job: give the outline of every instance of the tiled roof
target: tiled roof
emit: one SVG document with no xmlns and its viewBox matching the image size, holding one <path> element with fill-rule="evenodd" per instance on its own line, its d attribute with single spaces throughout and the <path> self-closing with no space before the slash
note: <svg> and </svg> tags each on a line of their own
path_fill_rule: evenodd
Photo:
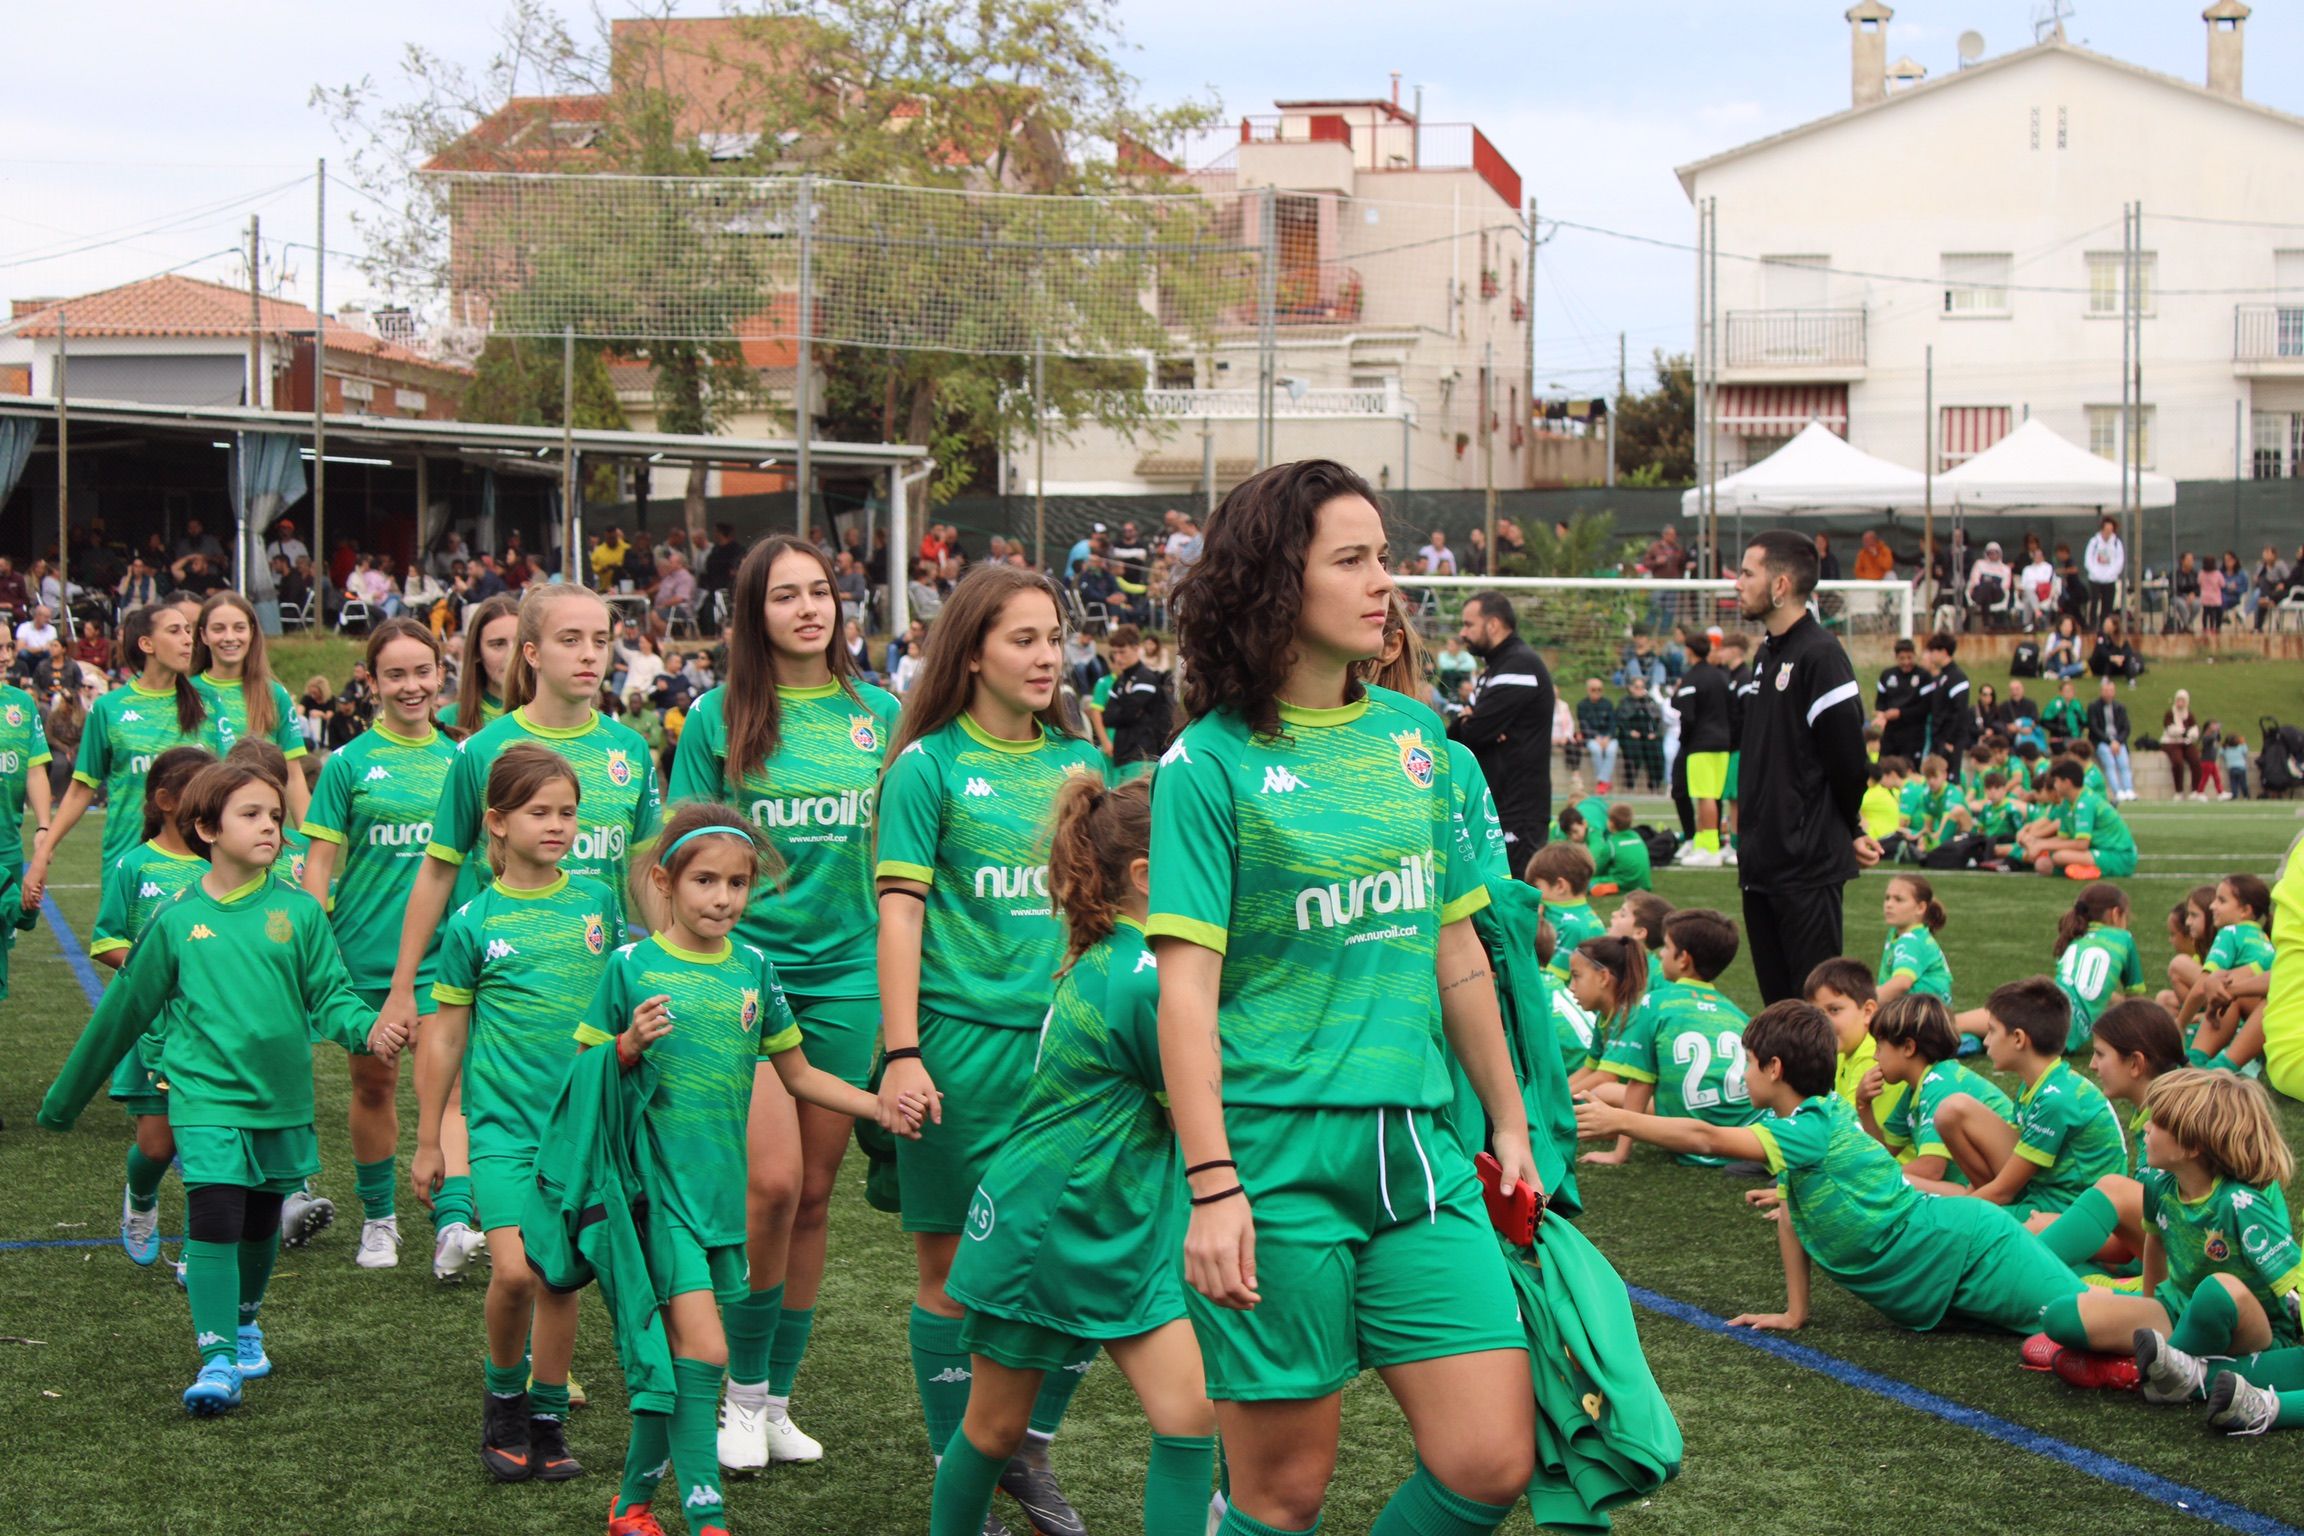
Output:
<svg viewBox="0 0 2304 1536">
<path fill-rule="evenodd" d="M 606 94 L 514 97 L 424 164 L 425 171 L 484 171 L 507 172 L 588 169 L 600 159 L 594 145 L 609 115 L 611 100 Z"/>
<path fill-rule="evenodd" d="M 55 302 L 0 328 L 0 333 L 35 338 L 55 337 L 61 311 L 73 337 L 120 336 L 172 337 L 246 334 L 251 323 L 247 291 L 173 273 Z M 331 355 L 353 354 L 448 373 L 468 372 L 349 326 L 331 325 L 326 338 Z M 258 301 L 262 327 L 269 333 L 310 334 L 317 322 L 309 306 L 263 296 Z"/>
</svg>

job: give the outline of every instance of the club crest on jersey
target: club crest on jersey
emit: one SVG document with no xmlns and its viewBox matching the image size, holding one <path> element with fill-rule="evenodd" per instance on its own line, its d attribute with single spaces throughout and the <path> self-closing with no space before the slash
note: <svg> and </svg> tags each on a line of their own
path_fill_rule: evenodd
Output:
<svg viewBox="0 0 2304 1536">
<path fill-rule="evenodd" d="M 747 988 L 742 991 L 740 1020 L 742 1027 L 748 1030 L 756 1025 L 760 1017 L 761 1003 L 760 991 L 756 988 Z"/>
<path fill-rule="evenodd" d="M 1794 665 L 1788 661 L 1781 664 L 1777 672 L 1774 684 L 1776 691 L 1781 692 L 1788 690 Z"/>
<path fill-rule="evenodd" d="M 598 914 L 587 914 L 584 920 L 584 939 L 589 951 L 596 955 L 602 954 L 606 946 L 606 931 L 603 917 Z"/>
<path fill-rule="evenodd" d="M 2231 1246 L 2225 1235 L 2221 1231 L 2211 1228 L 2205 1235 L 2202 1253 L 2210 1262 L 2217 1263 L 2225 1262 L 2231 1255 Z"/>
<path fill-rule="evenodd" d="M 283 944 L 290 943 L 294 936 L 294 924 L 286 909 L 271 909 L 266 912 L 266 937 L 273 942 Z"/>
<path fill-rule="evenodd" d="M 290 877 L 294 883 L 301 885 L 303 880 L 306 866 L 306 856 L 299 853 L 292 856 L 290 860 Z"/>
<path fill-rule="evenodd" d="M 853 745 L 862 751 L 869 752 L 877 751 L 880 743 L 876 720 L 872 715 L 849 716 L 849 737 Z"/>
<path fill-rule="evenodd" d="M 632 769 L 626 752 L 620 749 L 611 749 L 606 756 L 606 772 L 611 782 L 619 787 L 629 786 L 632 778 Z"/>
<path fill-rule="evenodd" d="M 1432 751 L 1423 744 L 1420 730 L 1414 729 L 1393 734 L 1391 738 L 1400 748 L 1400 765 L 1407 778 L 1419 788 L 1431 788 L 1435 779 L 1435 761 Z"/>
<path fill-rule="evenodd" d="M 21 707 L 10 703 L 5 710 L 5 720 L 7 725 L 11 727 L 21 726 L 24 722 L 25 716 Z"/>
</svg>

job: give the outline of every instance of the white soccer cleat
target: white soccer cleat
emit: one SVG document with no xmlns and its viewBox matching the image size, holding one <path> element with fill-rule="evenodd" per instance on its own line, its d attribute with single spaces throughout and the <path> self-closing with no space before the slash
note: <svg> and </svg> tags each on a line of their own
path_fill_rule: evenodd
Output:
<svg viewBox="0 0 2304 1536">
<path fill-rule="evenodd" d="M 303 1189 L 288 1194 L 282 1204 L 281 1241 L 284 1248 L 300 1248 L 306 1246 L 312 1238 L 332 1224 L 335 1216 L 335 1208 L 332 1201 Z"/>
<path fill-rule="evenodd" d="M 1675 862 L 1678 867 L 1693 869 L 1709 869 L 1723 867 L 1723 856 L 1718 852 L 1705 850 L 1691 844 Z"/>
<path fill-rule="evenodd" d="M 766 1439 L 768 1459 L 772 1463 L 810 1463 L 820 1461 L 825 1453 L 822 1444 L 797 1428 L 788 1415 L 782 1418 L 769 1418 L 766 1422 Z"/>
<path fill-rule="evenodd" d="M 401 1239 L 396 1216 L 364 1220 L 356 1261 L 357 1266 L 371 1271 L 397 1267 Z"/>
<path fill-rule="evenodd" d="M 2174 1404 L 2192 1401 L 2204 1393 L 2206 1384 L 2206 1365 L 2200 1358 L 2175 1349 L 2160 1332 L 2152 1329 L 2136 1329 L 2132 1342 L 2145 1402 L 2157 1404 Z"/>
<path fill-rule="evenodd" d="M 734 1472 L 759 1472 L 767 1466 L 770 1459 L 765 1406 L 748 1406 L 731 1398 L 723 1401 L 717 1438 L 717 1459 L 724 1469 Z"/>
<path fill-rule="evenodd" d="M 2228 1435 L 2261 1436 L 2277 1424 L 2280 1404 L 2279 1393 L 2248 1382 L 2235 1373 L 2226 1370 L 2218 1375 L 2209 1388 L 2207 1426 Z"/>
<path fill-rule="evenodd" d="M 444 1284 L 460 1282 L 475 1256 L 485 1243 L 484 1236 L 462 1222 L 452 1222 L 437 1232 L 433 1262 L 433 1273 L 436 1280 Z"/>
</svg>

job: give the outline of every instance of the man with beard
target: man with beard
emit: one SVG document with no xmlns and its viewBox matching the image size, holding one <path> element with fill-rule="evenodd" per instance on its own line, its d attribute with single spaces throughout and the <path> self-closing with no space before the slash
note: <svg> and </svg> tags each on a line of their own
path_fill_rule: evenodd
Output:
<svg viewBox="0 0 2304 1536">
<path fill-rule="evenodd" d="M 1449 725 L 1449 735 L 1469 748 L 1484 772 L 1504 833 L 1507 858 L 1514 875 L 1523 878 L 1529 856 L 1548 838 L 1550 818 L 1550 774 L 1556 689 L 1541 655 L 1517 634 L 1517 615 L 1509 598 L 1499 591 L 1483 591 L 1466 602 L 1460 636 L 1467 649 L 1485 662 L 1466 711 Z"/>
<path fill-rule="evenodd" d="M 1843 886 L 1882 856 L 1878 842 L 1863 833 L 1858 815 L 1869 776 L 1859 689 L 1846 653 L 1809 612 L 1808 603 L 1817 581 L 1818 560 L 1812 540 L 1788 530 L 1761 533 L 1744 552 L 1735 578 L 1741 612 L 1766 630 L 1753 670 L 1757 687 L 1747 700 L 1742 753 L 1739 875 L 1748 949 L 1764 1003 L 1799 997 L 1810 969 L 1843 952 Z"/>
</svg>

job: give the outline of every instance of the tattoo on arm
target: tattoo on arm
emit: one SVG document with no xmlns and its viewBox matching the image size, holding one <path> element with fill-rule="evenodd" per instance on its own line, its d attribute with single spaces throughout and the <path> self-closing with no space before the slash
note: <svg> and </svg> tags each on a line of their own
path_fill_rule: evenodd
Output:
<svg viewBox="0 0 2304 1536">
<path fill-rule="evenodd" d="M 1451 992 L 1464 985 L 1489 978 L 1491 973 L 1488 969 L 1483 968 L 1473 972 L 1467 973 L 1450 982 L 1443 985 L 1441 989 L 1443 993 Z"/>
</svg>

